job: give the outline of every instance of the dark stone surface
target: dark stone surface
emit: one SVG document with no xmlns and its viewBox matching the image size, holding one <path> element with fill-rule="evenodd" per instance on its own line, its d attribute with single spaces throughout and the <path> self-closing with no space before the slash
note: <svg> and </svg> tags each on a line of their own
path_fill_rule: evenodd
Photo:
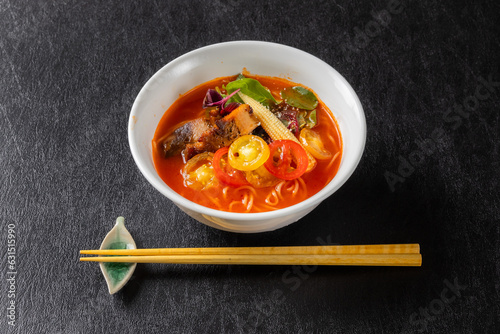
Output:
<svg viewBox="0 0 500 334">
<path fill-rule="evenodd" d="M 496 333 L 499 328 L 499 220 L 500 40 L 498 1 L 403 2 L 403 6 L 391 8 L 387 1 L 369 1 L 357 4 L 346 1 L 102 1 L 0 1 L 0 151 L 1 257 L 0 333 L 230 333 L 253 332 L 284 333 Z M 212 43 L 243 39 L 271 41 L 293 46 L 317 56 L 336 68 L 352 85 L 364 106 L 368 127 L 366 151 L 357 171 L 341 189 L 300 222 L 274 232 L 252 235 L 235 234 L 215 230 L 190 219 L 149 185 L 135 166 L 127 142 L 127 122 L 132 103 L 145 81 L 165 64 L 184 53 Z M 424 265 L 420 268 L 387 268 L 323 267 L 312 270 L 288 267 L 139 265 L 133 278 L 122 292 L 110 297 L 97 265 L 78 263 L 78 249 L 96 248 L 119 214 L 125 216 L 131 232 L 141 247 L 315 245 L 321 239 L 338 244 L 397 243 L 420 242 Z M 9 296 L 8 225 L 15 226 L 16 255 L 15 296 Z M 385 177 L 388 172 L 404 174 L 392 192 Z M 433 135 L 441 137 L 421 155 L 418 142 L 428 142 Z M 15 326 L 8 325 L 7 308 L 15 300 Z M 423 160 L 412 169 L 399 170 L 403 160 Z M 376 24 L 372 13 L 380 13 L 385 24 Z M 493 82 L 489 90 L 482 87 L 487 79 Z M 455 110 L 465 104 L 471 111 Z M 460 285 L 454 293 L 448 285 Z"/>
</svg>

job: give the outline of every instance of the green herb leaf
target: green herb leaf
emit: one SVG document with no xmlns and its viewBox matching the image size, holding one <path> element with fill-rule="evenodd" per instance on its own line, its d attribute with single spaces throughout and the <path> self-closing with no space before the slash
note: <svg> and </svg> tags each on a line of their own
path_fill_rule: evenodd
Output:
<svg viewBox="0 0 500 334">
<path fill-rule="evenodd" d="M 264 105 L 268 106 L 272 103 L 276 103 L 276 101 L 268 89 L 260 84 L 260 82 L 254 79 L 248 78 L 243 77 L 227 84 L 226 87 L 227 95 L 238 89 L 243 93 L 251 97 Z M 235 102 L 244 103 L 239 96 L 235 95 L 228 102 Z"/>
<path fill-rule="evenodd" d="M 317 125 L 317 116 L 316 109 L 313 110 L 309 112 L 308 112 L 305 122 L 306 120 L 306 124 L 305 126 L 309 129 L 310 129 Z"/>
<path fill-rule="evenodd" d="M 318 101 L 316 97 L 312 92 L 305 88 L 298 86 L 290 88 L 286 88 L 281 91 L 281 96 L 284 101 L 291 106 L 307 110 L 312 110 L 317 107 Z"/>
<path fill-rule="evenodd" d="M 299 126 L 300 130 L 301 129 L 307 124 L 305 119 L 307 112 L 305 111 L 299 111 L 297 114 L 297 119 Z"/>
</svg>

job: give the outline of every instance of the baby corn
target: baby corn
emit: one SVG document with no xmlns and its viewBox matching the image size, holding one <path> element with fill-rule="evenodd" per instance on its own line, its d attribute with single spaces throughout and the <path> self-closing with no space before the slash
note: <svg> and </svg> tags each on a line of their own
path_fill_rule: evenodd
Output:
<svg viewBox="0 0 500 334">
<path fill-rule="evenodd" d="M 297 139 L 276 116 L 268 109 L 263 105 L 254 99 L 240 92 L 238 94 L 244 102 L 250 106 L 253 110 L 254 115 L 259 119 L 263 128 L 267 133 L 273 140 L 292 140 L 298 143 L 303 147 L 301 143 Z M 315 158 L 304 148 L 307 154 L 309 162 L 308 166 L 307 171 L 308 172 L 315 168 L 317 163 Z"/>
</svg>

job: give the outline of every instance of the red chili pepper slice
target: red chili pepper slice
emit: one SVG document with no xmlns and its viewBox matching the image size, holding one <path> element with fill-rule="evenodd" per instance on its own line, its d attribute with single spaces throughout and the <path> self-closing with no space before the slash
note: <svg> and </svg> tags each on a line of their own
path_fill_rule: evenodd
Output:
<svg viewBox="0 0 500 334">
<path fill-rule="evenodd" d="M 301 176 L 306 172 L 308 165 L 308 157 L 306 151 L 300 144 L 290 140 L 278 140 L 273 142 L 269 145 L 270 151 L 270 156 L 264 165 L 269 172 L 280 179 L 287 180 L 292 180 Z"/>
<path fill-rule="evenodd" d="M 236 187 L 247 185 L 250 183 L 246 179 L 245 174 L 241 171 L 235 169 L 228 163 L 227 158 L 229 147 L 225 147 L 218 150 L 214 155 L 212 164 L 214 169 L 215 174 L 218 179 L 224 183 L 231 186 Z"/>
</svg>

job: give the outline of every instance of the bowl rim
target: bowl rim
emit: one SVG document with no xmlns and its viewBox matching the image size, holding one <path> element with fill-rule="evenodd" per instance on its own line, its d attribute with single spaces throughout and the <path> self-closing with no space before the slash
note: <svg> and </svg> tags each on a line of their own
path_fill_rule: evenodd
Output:
<svg viewBox="0 0 500 334">
<path fill-rule="evenodd" d="M 240 40 L 213 44 L 201 47 L 188 52 L 170 61 L 151 76 L 141 89 L 133 103 L 129 117 L 128 128 L 128 142 L 134 161 L 142 174 L 154 188 L 173 202 L 203 215 L 232 220 L 248 221 L 273 219 L 298 213 L 309 207 L 315 207 L 338 190 L 350 177 L 357 167 L 362 157 L 365 148 L 367 131 L 365 114 L 359 98 L 352 87 L 341 74 L 326 62 L 311 54 L 291 46 L 272 42 L 252 40 Z M 322 189 L 317 193 L 303 201 L 294 205 L 273 211 L 254 213 L 237 213 L 218 210 L 200 205 L 185 198 L 170 188 L 163 182 L 159 183 L 146 167 L 139 154 L 140 149 L 135 136 L 134 128 L 135 118 L 139 109 L 139 103 L 148 93 L 148 88 L 160 77 L 171 68 L 182 62 L 186 59 L 200 53 L 217 48 L 242 45 L 256 47 L 271 47 L 285 49 L 289 51 L 301 54 L 329 68 L 335 75 L 347 88 L 353 99 L 359 112 L 356 116 L 359 120 L 360 130 L 360 143 L 349 170 L 341 180 L 334 178 Z M 337 183 L 336 187 L 328 188 L 335 179 Z"/>
</svg>

